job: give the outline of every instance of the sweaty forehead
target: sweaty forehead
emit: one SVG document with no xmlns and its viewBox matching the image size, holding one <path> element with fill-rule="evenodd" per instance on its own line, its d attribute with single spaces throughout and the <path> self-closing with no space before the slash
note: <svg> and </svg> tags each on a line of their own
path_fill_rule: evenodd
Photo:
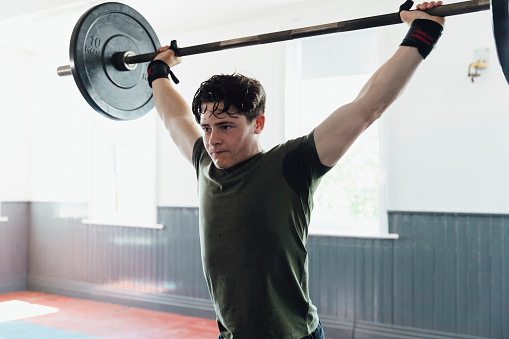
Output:
<svg viewBox="0 0 509 339">
<path fill-rule="evenodd" d="M 212 113 L 216 114 L 223 113 L 225 107 L 223 102 L 221 101 L 219 102 L 206 102 L 202 103 L 201 108 L 203 113 Z M 231 105 L 229 106 L 231 107 L 227 107 L 228 112 L 226 113 L 232 114 L 236 114 L 238 111 L 235 106 Z"/>
<path fill-rule="evenodd" d="M 231 106 L 228 109 L 228 111 L 224 111 L 224 106 L 222 102 L 208 102 L 202 104 L 201 115 L 201 124 L 203 121 L 219 119 L 223 120 L 224 119 L 237 119 L 239 115 L 238 111 L 235 107 Z"/>
<path fill-rule="evenodd" d="M 212 124 L 238 121 L 241 116 L 241 115 L 234 113 L 215 111 L 217 113 L 207 112 L 202 113 L 201 118 L 200 124 L 202 125 L 207 124 Z"/>
</svg>

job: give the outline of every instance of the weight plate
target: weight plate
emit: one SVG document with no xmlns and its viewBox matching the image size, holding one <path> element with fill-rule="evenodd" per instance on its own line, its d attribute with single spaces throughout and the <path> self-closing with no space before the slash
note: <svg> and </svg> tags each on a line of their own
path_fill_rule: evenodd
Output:
<svg viewBox="0 0 509 339">
<path fill-rule="evenodd" d="M 157 36 L 148 22 L 139 13 L 129 6 L 119 3 L 110 2 L 101 4 L 90 9 L 80 18 L 75 26 L 71 37 L 70 48 L 70 60 L 71 72 L 80 91 L 88 103 L 98 112 L 109 118 L 116 120 L 130 120 L 142 117 L 153 108 L 152 91 L 147 82 L 147 64 L 140 64 L 132 71 L 119 70 L 114 66 L 113 59 L 118 52 L 132 51 L 136 54 L 141 54 L 155 52 L 160 45 Z"/>
<path fill-rule="evenodd" d="M 509 83 L 509 6 L 508 4 L 509 0 L 491 0 L 491 9 L 493 21 L 493 28 L 499 62 L 501 66 L 507 82 Z"/>
</svg>

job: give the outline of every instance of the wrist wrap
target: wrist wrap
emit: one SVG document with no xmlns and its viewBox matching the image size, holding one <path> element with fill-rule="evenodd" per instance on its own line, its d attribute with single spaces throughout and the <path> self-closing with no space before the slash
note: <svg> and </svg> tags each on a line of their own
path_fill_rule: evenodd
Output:
<svg viewBox="0 0 509 339">
<path fill-rule="evenodd" d="M 434 21 L 425 19 L 417 19 L 413 21 L 407 34 L 400 46 L 405 46 L 416 47 L 424 59 L 428 56 L 435 46 L 442 33 L 443 29 L 442 25 L 441 25 Z"/>
<path fill-rule="evenodd" d="M 160 60 L 154 60 L 149 64 L 147 69 L 148 79 L 149 86 L 152 87 L 152 82 L 157 79 L 162 78 L 168 78 L 168 75 L 170 75 L 175 84 L 179 84 L 179 80 L 178 80 L 170 69 L 170 68 L 164 61 Z"/>
</svg>

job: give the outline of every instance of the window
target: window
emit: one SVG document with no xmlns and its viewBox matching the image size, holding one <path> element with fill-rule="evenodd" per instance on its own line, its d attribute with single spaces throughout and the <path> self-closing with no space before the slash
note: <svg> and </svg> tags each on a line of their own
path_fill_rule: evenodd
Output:
<svg viewBox="0 0 509 339">
<path fill-rule="evenodd" d="M 157 217 L 156 200 L 156 128 L 155 114 L 151 112 L 142 118 L 131 121 L 113 121 L 95 113 L 94 128 L 93 160 L 92 169 L 93 173 L 90 212 L 90 219 L 83 222 L 87 223 L 139 227 L 162 228 L 161 224 L 156 226 Z"/>
<path fill-rule="evenodd" d="M 286 102 L 288 102 L 285 129 L 287 139 L 308 133 L 337 108 L 353 100 L 378 66 L 378 61 L 376 53 L 377 32 L 372 30 L 347 33 L 347 37 L 337 35 L 306 39 L 290 44 L 288 53 L 289 63 Z M 383 118 L 368 128 L 358 139 L 336 166 L 323 178 L 314 198 L 315 205 L 311 219 L 310 234 L 367 237 L 397 238 L 397 235 L 388 235 L 387 212 L 384 206 L 384 174 L 383 147 Z M 361 41 L 367 41 L 370 51 L 366 50 L 366 46 L 356 46 Z M 356 51 L 351 55 L 346 52 Z"/>
<path fill-rule="evenodd" d="M 312 220 L 311 232 L 327 233 L 335 234 L 340 227 L 343 234 L 362 235 L 377 234 L 379 226 L 381 205 L 381 190 L 379 180 L 381 172 L 380 163 L 380 136 L 378 120 L 360 136 L 341 160 L 323 179 L 314 197 L 315 205 Z M 303 114 L 301 118 L 301 126 L 316 126 L 338 107 L 353 100 L 362 86 L 369 79 L 370 73 L 361 75 L 307 80 L 301 81 L 301 106 L 303 111 L 312 114 Z M 337 92 L 342 93 L 339 99 Z"/>
</svg>

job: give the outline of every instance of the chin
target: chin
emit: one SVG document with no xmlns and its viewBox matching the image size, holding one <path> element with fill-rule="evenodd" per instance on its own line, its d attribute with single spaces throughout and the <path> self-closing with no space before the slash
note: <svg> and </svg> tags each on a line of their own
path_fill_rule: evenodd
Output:
<svg viewBox="0 0 509 339">
<path fill-rule="evenodd" d="M 222 166 L 218 164 L 215 164 L 216 168 L 226 170 L 224 169 L 228 169 L 232 167 L 234 166 Z"/>
<path fill-rule="evenodd" d="M 221 169 L 227 169 L 228 167 L 229 166 L 224 166 L 226 165 L 221 162 L 215 161 L 213 162 L 216 168 Z"/>
<path fill-rule="evenodd" d="M 234 164 L 229 163 L 231 162 L 214 161 L 214 165 L 219 169 L 226 169 L 230 168 L 234 166 Z"/>
</svg>

